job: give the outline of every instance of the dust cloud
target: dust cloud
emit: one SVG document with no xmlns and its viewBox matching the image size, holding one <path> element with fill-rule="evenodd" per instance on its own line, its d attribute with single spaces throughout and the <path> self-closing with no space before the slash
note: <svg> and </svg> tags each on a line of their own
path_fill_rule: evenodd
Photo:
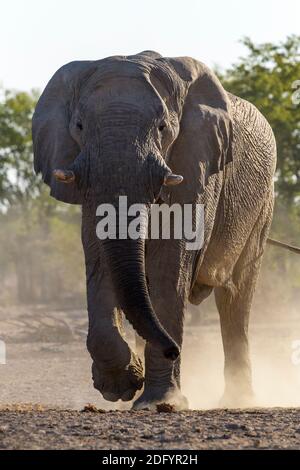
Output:
<svg viewBox="0 0 300 470">
<path fill-rule="evenodd" d="M 13 258 L 14 263 L 6 256 L 9 252 L 1 243 L 0 258 L 0 339 L 6 348 L 6 361 L 0 361 L 0 381 L 1 387 L 0 404 L 26 402 L 78 409 L 89 402 L 106 409 L 128 408 L 131 404 L 105 402 L 97 391 L 93 389 L 91 377 L 91 360 L 86 349 L 87 317 L 85 306 L 84 272 L 78 228 L 72 232 L 72 252 L 67 256 L 59 252 L 55 259 L 51 256 L 57 243 L 56 237 L 51 238 L 45 264 L 41 264 L 41 253 L 34 247 L 27 252 L 34 254 L 29 265 L 17 256 Z M 256 406 L 300 406 L 300 294 L 299 281 L 300 277 L 299 260 L 295 255 L 277 253 L 275 248 L 269 247 L 255 297 L 250 319 L 250 345 Z M 224 361 L 219 320 L 213 295 L 198 307 L 189 306 L 186 317 L 182 361 L 182 388 L 192 409 L 217 408 L 224 389 L 223 370 Z M 24 275 L 28 282 L 30 272 L 32 276 L 25 297 L 23 281 Z M 73 260 L 77 250 L 80 262 L 66 263 L 66 259 Z M 40 303 L 48 298 L 56 298 L 56 303 Z M 129 339 L 134 342 L 132 330 Z M 57 296 L 59 280 L 60 297 Z M 61 234 L 60 224 L 56 230 Z"/>
<path fill-rule="evenodd" d="M 300 406 L 300 318 L 298 305 L 289 305 L 284 315 L 279 316 L 274 308 L 272 315 L 264 315 L 260 305 L 254 302 L 249 331 L 250 349 L 255 397 L 254 406 L 262 407 L 293 406 Z M 208 409 L 218 407 L 224 388 L 223 370 L 224 358 L 218 314 L 211 298 L 208 302 L 208 312 L 206 312 L 205 303 L 192 312 L 193 317 L 198 314 L 200 323 L 195 327 L 190 325 L 186 329 L 183 354 L 182 380 L 183 390 L 189 400 L 190 407 L 194 409 Z"/>
</svg>

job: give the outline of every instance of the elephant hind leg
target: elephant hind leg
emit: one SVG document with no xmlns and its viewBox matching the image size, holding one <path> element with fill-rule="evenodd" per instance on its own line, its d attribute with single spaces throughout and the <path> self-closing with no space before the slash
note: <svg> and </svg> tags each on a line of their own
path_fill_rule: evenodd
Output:
<svg viewBox="0 0 300 470">
<path fill-rule="evenodd" d="M 224 364 L 225 392 L 221 400 L 221 405 L 225 407 L 237 407 L 246 406 L 253 398 L 251 364 L 249 355 L 248 332 L 249 310 L 245 300 L 240 297 L 244 294 L 243 289 L 239 290 L 239 294 L 233 294 L 228 288 L 215 288 L 215 294 L 216 302 L 220 317 L 221 329 L 224 354 L 225 359 Z"/>
<path fill-rule="evenodd" d="M 225 384 L 225 391 L 221 403 L 224 406 L 238 407 L 243 406 L 250 406 L 254 401 L 254 396 L 252 388 L 252 379 L 251 364 L 249 354 L 248 334 L 249 314 L 263 255 L 272 215 L 272 204 L 260 218 L 255 225 L 234 269 L 232 279 L 232 285 L 227 287 L 215 287 L 215 296 L 217 307 L 219 312 L 223 345 L 225 360 L 224 366 Z M 262 225 L 262 216 L 264 221 Z"/>
</svg>

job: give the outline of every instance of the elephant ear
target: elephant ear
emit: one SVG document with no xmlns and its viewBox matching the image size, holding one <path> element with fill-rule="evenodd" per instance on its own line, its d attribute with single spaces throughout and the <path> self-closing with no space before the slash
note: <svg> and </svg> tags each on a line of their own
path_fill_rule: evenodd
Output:
<svg viewBox="0 0 300 470">
<path fill-rule="evenodd" d="M 194 200 L 195 194 L 204 189 L 210 176 L 223 171 L 226 164 L 232 160 L 232 143 L 233 137 L 230 101 L 225 90 L 213 72 L 203 64 L 191 58 L 185 57 L 166 59 L 184 83 L 185 95 L 182 100 L 183 104 L 179 135 L 174 143 L 169 156 L 169 165 L 175 173 L 180 174 L 184 177 L 184 183 L 174 188 L 174 195 L 184 195 L 184 200 Z"/>
<path fill-rule="evenodd" d="M 77 187 L 75 183 L 71 183 L 67 185 L 57 182 L 53 176 L 53 170 L 56 168 L 68 168 L 72 163 L 80 151 L 79 146 L 71 136 L 69 128 L 73 105 L 76 98 L 76 94 L 81 84 L 94 70 L 94 63 L 89 61 L 76 61 L 65 65 L 56 72 L 47 85 L 38 102 L 33 116 L 32 125 L 32 129 L 34 156 L 34 168 L 36 173 L 41 173 L 44 181 L 51 189 L 50 194 L 57 199 L 66 203 L 79 204 L 83 203 L 83 194 Z"/>
</svg>

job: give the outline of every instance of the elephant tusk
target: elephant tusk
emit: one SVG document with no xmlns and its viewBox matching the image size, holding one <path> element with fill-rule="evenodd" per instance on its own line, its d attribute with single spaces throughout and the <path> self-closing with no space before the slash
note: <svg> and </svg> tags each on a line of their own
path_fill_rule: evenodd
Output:
<svg viewBox="0 0 300 470">
<path fill-rule="evenodd" d="M 71 183 L 75 181 L 75 175 L 73 171 L 71 170 L 67 170 L 55 169 L 53 172 L 53 174 L 56 180 L 67 184 Z"/>
<path fill-rule="evenodd" d="M 164 178 L 164 185 L 167 186 L 172 186 L 180 184 L 183 180 L 183 178 L 181 175 L 169 174 Z"/>
</svg>

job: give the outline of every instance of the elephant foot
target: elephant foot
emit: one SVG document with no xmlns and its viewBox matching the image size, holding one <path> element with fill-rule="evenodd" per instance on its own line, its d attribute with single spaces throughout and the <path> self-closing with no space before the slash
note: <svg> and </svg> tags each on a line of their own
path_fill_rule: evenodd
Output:
<svg viewBox="0 0 300 470">
<path fill-rule="evenodd" d="M 219 402 L 219 408 L 249 408 L 257 406 L 256 399 L 255 395 L 251 387 L 247 390 L 225 390 L 223 395 Z"/>
<path fill-rule="evenodd" d="M 187 398 L 184 396 L 178 388 L 175 388 L 167 391 L 159 389 L 147 388 L 141 395 L 133 404 L 132 409 L 135 410 L 156 410 L 156 406 L 162 403 L 171 405 L 175 411 L 180 411 L 187 410 L 189 406 Z"/>
<path fill-rule="evenodd" d="M 114 402 L 120 399 L 123 401 L 129 401 L 133 399 L 137 390 L 141 389 L 144 381 L 143 372 L 143 367 L 141 361 L 137 355 L 131 352 L 131 359 L 129 364 L 125 367 L 106 368 L 101 362 L 93 362 L 92 367 L 92 375 L 94 386 L 103 396 L 105 400 Z"/>
</svg>

